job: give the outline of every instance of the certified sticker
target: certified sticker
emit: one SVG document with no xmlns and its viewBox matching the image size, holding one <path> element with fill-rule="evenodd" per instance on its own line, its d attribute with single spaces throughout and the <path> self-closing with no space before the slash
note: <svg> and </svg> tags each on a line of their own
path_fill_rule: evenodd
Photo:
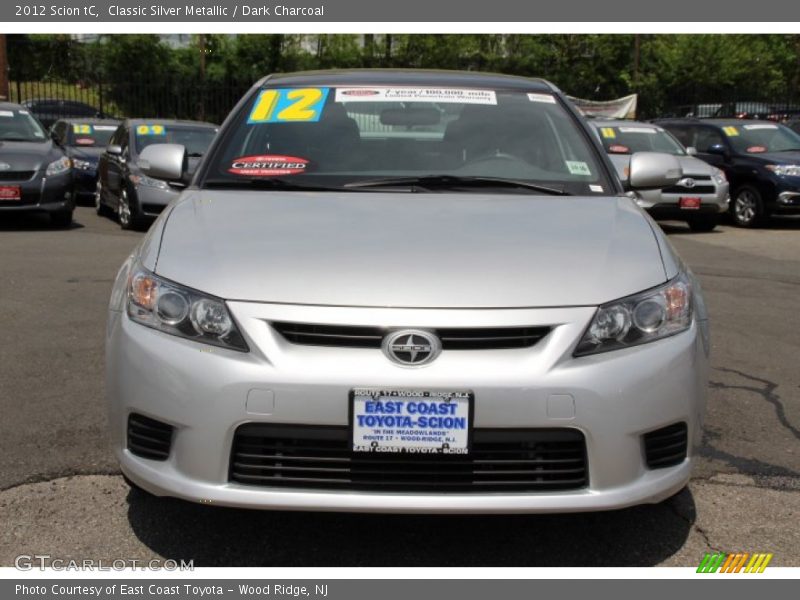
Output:
<svg viewBox="0 0 800 600">
<path fill-rule="evenodd" d="M 282 155 L 252 155 L 235 158 L 227 172 L 240 176 L 261 177 L 284 176 L 293 175 L 305 172 L 309 163 L 307 159 L 298 157 Z"/>
<path fill-rule="evenodd" d="M 756 146 L 751 146 L 746 149 L 747 154 L 748 153 L 763 153 L 767 152 L 767 148 L 764 146 L 758 145 L 754 145 Z"/>
<path fill-rule="evenodd" d="M 87 146 L 95 144 L 95 140 L 92 138 L 80 137 L 82 138 L 76 138 L 75 141 L 76 145 L 83 145 Z"/>
<path fill-rule="evenodd" d="M 622 154 L 626 154 L 630 153 L 630 148 L 626 146 L 619 144 L 613 144 L 608 147 L 608 151 L 611 153 Z"/>
</svg>

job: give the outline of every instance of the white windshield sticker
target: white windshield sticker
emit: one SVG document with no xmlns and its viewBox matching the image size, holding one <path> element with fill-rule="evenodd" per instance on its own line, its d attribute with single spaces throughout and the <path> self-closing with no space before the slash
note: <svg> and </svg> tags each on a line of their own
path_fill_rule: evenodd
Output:
<svg viewBox="0 0 800 600">
<path fill-rule="evenodd" d="M 13 118 L 15 116 L 14 115 L 13 111 L 4 110 L 0 110 L 0 117 L 9 117 Z"/>
<path fill-rule="evenodd" d="M 528 93 L 527 95 L 530 101 L 535 102 L 555 104 L 556 102 L 555 98 L 551 94 L 533 93 Z"/>
<path fill-rule="evenodd" d="M 655 134 L 657 129 L 652 128 L 642 127 L 618 127 L 619 131 L 625 133 L 638 133 Z"/>
<path fill-rule="evenodd" d="M 29 111 L 25 110 L 18 110 L 19 115 L 20 114 L 27 115 L 29 114 Z"/>
<path fill-rule="evenodd" d="M 774 130 L 778 129 L 778 125 L 768 124 L 752 124 L 748 125 L 744 125 L 743 128 L 747 130 L 751 130 L 766 129 Z"/>
<path fill-rule="evenodd" d="M 602 186 L 598 185 L 589 185 L 590 191 L 595 192 L 602 193 L 604 190 Z"/>
<path fill-rule="evenodd" d="M 94 125 L 94 129 L 98 131 L 109 131 L 116 130 L 118 126 L 112 125 Z"/>
<path fill-rule="evenodd" d="M 496 95 L 493 90 L 443 88 L 422 88 L 400 87 L 395 88 L 381 87 L 357 87 L 353 88 L 336 88 L 335 102 L 428 102 L 497 105 Z"/>
<path fill-rule="evenodd" d="M 567 167 L 570 173 L 574 175 L 581 175 L 590 176 L 591 172 L 586 162 L 578 161 L 565 161 Z"/>
</svg>

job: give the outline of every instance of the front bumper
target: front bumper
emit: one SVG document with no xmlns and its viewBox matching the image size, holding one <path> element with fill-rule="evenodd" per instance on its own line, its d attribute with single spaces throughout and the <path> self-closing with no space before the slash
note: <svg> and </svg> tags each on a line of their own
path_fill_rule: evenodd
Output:
<svg viewBox="0 0 800 600">
<path fill-rule="evenodd" d="M 80 197 L 85 198 L 90 197 L 94 197 L 96 190 L 98 175 L 96 168 L 92 169 L 73 169 L 73 191 L 76 197 Z"/>
<path fill-rule="evenodd" d="M 669 193 L 662 190 L 649 190 L 637 192 L 637 202 L 641 208 L 645 209 L 655 218 L 670 218 L 683 219 L 690 218 L 692 214 L 702 213 L 707 214 L 717 214 L 727 212 L 730 203 L 729 186 L 727 182 L 722 185 L 712 184 L 712 182 L 703 181 L 701 186 L 708 187 L 713 185 L 715 193 L 699 193 L 693 192 L 692 188 L 687 188 L 679 193 Z M 701 203 L 699 209 L 681 209 L 680 202 L 681 197 L 699 197 Z"/>
<path fill-rule="evenodd" d="M 150 217 L 156 217 L 162 212 L 169 202 L 179 197 L 181 191 L 171 187 L 164 189 L 140 185 L 135 187 L 135 192 L 143 215 Z"/>
<path fill-rule="evenodd" d="M 252 350 L 248 354 L 214 348 L 155 331 L 132 322 L 124 312 L 110 311 L 107 344 L 107 383 L 112 443 L 125 475 L 153 494 L 210 504 L 248 508 L 382 512 L 484 513 L 594 511 L 662 501 L 682 488 L 690 477 L 695 444 L 699 443 L 705 406 L 708 342 L 706 322 L 696 322 L 682 334 L 639 347 L 576 359 L 571 356 L 572 348 L 594 313 L 591 307 L 578 308 L 494 311 L 309 307 L 229 302 L 230 307 Z M 229 482 L 229 460 L 235 429 L 245 423 L 347 425 L 349 390 L 357 386 L 420 389 L 471 389 L 475 395 L 474 428 L 574 428 L 583 432 L 588 452 L 589 486 L 576 490 L 533 493 L 448 493 L 339 491 L 259 487 Z M 291 345 L 267 324 L 274 320 L 306 322 L 427 327 L 469 326 L 556 325 L 548 336 L 530 349 L 444 352 L 426 368 L 406 369 L 389 362 L 380 350 Z M 132 412 L 165 422 L 175 428 L 170 456 L 163 462 L 137 457 L 126 448 L 126 425 Z M 641 435 L 677 422 L 688 424 L 689 444 L 688 458 L 676 466 L 655 470 L 646 468 Z M 268 411 L 247 407 L 250 390 L 269 391 L 274 401 Z M 550 397 L 572 396 L 575 408 L 570 414 L 548 412 Z"/>
<path fill-rule="evenodd" d="M 37 172 L 31 179 L 22 181 L 3 181 L 1 185 L 18 185 L 21 189 L 21 200 L 7 201 L 0 201 L 0 212 L 58 212 L 74 209 L 75 201 L 72 191 L 72 176 L 70 171 L 50 177 L 44 177 L 41 172 Z"/>
</svg>

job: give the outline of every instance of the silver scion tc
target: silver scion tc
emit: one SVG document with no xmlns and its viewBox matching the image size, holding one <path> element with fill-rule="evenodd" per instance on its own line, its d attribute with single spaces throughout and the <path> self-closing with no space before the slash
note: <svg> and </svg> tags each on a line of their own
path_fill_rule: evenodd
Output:
<svg viewBox="0 0 800 600">
<path fill-rule="evenodd" d="M 113 446 L 128 481 L 150 493 L 209 504 L 252 508 L 386 512 L 557 512 L 601 510 L 662 501 L 687 483 L 702 427 L 709 348 L 707 317 L 698 284 L 657 227 L 625 192 L 598 139 L 557 88 L 545 81 L 476 73 L 366 70 L 273 75 L 258 82 L 228 117 L 187 189 L 161 215 L 120 270 L 111 296 L 107 340 L 107 388 Z M 644 152 L 630 156 L 629 187 L 653 190 L 675 184 L 684 174 L 675 156 Z M 142 151 L 140 167 L 145 175 L 175 182 L 185 175 L 185 148 L 161 143 Z"/>
</svg>

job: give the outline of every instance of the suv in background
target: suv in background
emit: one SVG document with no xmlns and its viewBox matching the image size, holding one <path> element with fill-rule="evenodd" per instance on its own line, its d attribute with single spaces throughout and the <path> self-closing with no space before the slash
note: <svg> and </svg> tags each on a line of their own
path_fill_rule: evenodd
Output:
<svg viewBox="0 0 800 600">
<path fill-rule="evenodd" d="M 656 122 L 675 136 L 684 146 L 697 148 L 697 157 L 724 171 L 730 183 L 731 195 L 731 213 L 735 223 L 743 227 L 754 227 L 764 223 L 771 214 L 800 214 L 800 134 L 785 126 L 771 121 L 744 121 L 733 119 L 663 119 Z"/>
<path fill-rule="evenodd" d="M 20 103 L 28 110 L 41 122 L 44 127 L 49 129 L 57 120 L 68 118 L 102 118 L 103 116 L 100 110 L 88 104 L 77 101 L 58 99 L 29 99 Z"/>
<path fill-rule="evenodd" d="M 755 119 L 763 119 L 775 112 L 775 108 L 767 103 L 756 101 L 740 101 L 736 102 L 730 102 L 722 104 L 712 115 L 707 115 L 716 118 Z M 702 115 L 693 115 L 697 117 Z"/>
<path fill-rule="evenodd" d="M 674 185 L 664 189 L 641 190 L 636 193 L 637 203 L 655 218 L 685 220 L 693 231 L 704 232 L 711 231 L 716 227 L 720 213 L 724 213 L 728 209 L 729 195 L 729 185 L 722 170 L 692 156 L 668 131 L 657 125 L 635 121 L 594 119 L 590 122 L 598 134 L 604 147 L 623 182 L 627 182 L 631 156 L 637 152 L 659 152 L 671 154 L 677 158 L 683 170 L 683 178 Z"/>
</svg>

